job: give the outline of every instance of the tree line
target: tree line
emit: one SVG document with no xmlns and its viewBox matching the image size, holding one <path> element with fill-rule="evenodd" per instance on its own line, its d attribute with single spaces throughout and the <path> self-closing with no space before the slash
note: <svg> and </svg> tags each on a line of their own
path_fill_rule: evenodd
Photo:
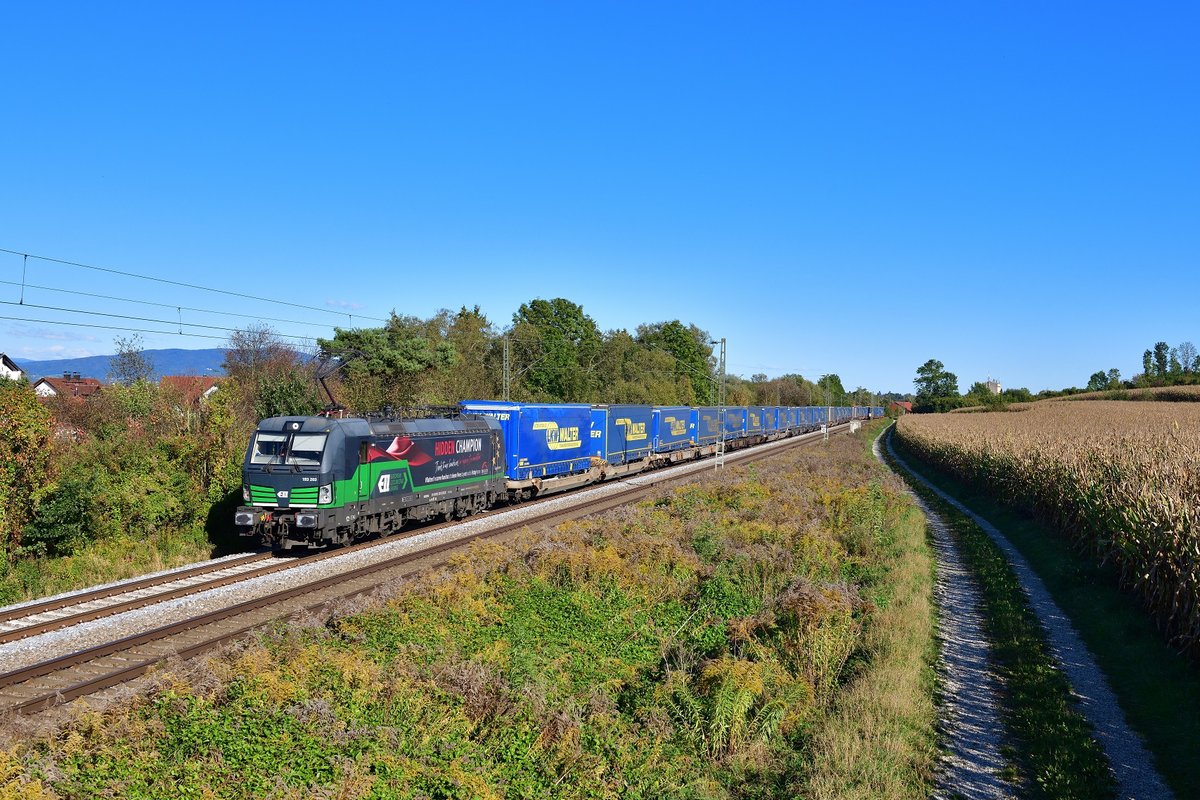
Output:
<svg viewBox="0 0 1200 800">
<path fill-rule="evenodd" d="M 914 384 L 916 391 L 913 402 L 913 412 L 945 412 L 956 408 L 982 406 L 995 409 L 1016 402 L 1029 402 L 1035 397 L 1027 388 L 1005 389 L 998 393 L 994 392 L 983 382 L 974 382 L 965 394 L 959 394 L 958 377 L 947 370 L 942 361 L 930 359 L 917 369 Z"/>
<path fill-rule="evenodd" d="M 1143 371 L 1124 381 L 1118 368 L 1099 370 L 1090 376 L 1085 388 L 1069 387 L 1059 390 L 1044 390 L 1035 395 L 1027 389 L 1007 389 L 996 395 L 982 382 L 975 382 L 965 394 L 959 394 L 957 375 L 948 371 L 940 360 L 930 359 L 917 369 L 914 384 L 916 391 L 913 410 L 923 412 L 940 412 L 969 406 L 1001 407 L 1009 403 L 1089 392 L 1179 385 L 1200 384 L 1200 352 L 1192 342 L 1185 341 L 1176 346 L 1160 341 L 1144 351 L 1142 358 Z"/>
<path fill-rule="evenodd" d="M 1185 341 L 1173 347 L 1164 341 L 1159 341 L 1143 352 L 1142 361 L 1143 371 L 1126 381 L 1122 381 L 1119 370 L 1115 369 L 1093 373 L 1087 384 L 1086 391 L 1100 391 L 1127 388 L 1143 388 L 1161 386 L 1184 385 L 1200 383 L 1200 354 L 1193 342 Z"/>
<path fill-rule="evenodd" d="M 619 329 L 603 331 L 581 306 L 562 298 L 535 299 L 518 307 L 508 327 L 501 330 L 476 307 L 442 311 L 427 320 L 393 313 L 385 325 L 374 328 L 335 329 L 333 337 L 316 340 L 318 351 L 341 361 L 344 366 L 330 382 L 342 404 L 359 413 L 387 408 L 452 405 L 463 398 L 503 398 L 506 360 L 509 398 L 515 401 L 716 405 L 720 378 L 711 335 L 695 325 L 676 320 L 641 324 L 634 330 Z M 763 405 L 868 404 L 875 396 L 864 389 L 847 392 L 837 375 L 828 375 L 815 382 L 794 373 L 776 378 L 726 376 L 726 405 Z"/>
<path fill-rule="evenodd" d="M 220 389 L 204 403 L 149 380 L 155 371 L 137 336 L 118 338 L 106 388 L 88 400 L 66 397 L 38 400 L 27 381 L 0 380 L 0 537 L 0 604 L 13 592 L 4 583 L 18 561 L 75 554 L 93 542 L 125 536 L 141 542 L 153 536 L 238 545 L 231 535 L 232 510 L 241 499 L 241 464 L 246 444 L 260 418 L 317 413 L 330 403 L 320 390 L 320 377 L 349 413 L 452 405 L 462 399 L 499 399 L 503 392 L 505 351 L 509 354 L 510 397 L 517 401 L 680 404 L 716 404 L 719 378 L 709 333 L 679 320 L 641 324 L 634 330 L 602 331 L 580 305 L 558 298 L 522 304 L 503 331 L 476 308 L 442 311 L 426 319 L 392 313 L 386 324 L 375 328 L 339 329 L 307 351 L 293 347 L 265 325 L 236 331 L 228 340 Z M 877 404 L 877 398 L 864 389 L 847 392 L 836 374 L 814 381 L 793 374 L 775 378 L 727 376 L 727 405 Z"/>
</svg>

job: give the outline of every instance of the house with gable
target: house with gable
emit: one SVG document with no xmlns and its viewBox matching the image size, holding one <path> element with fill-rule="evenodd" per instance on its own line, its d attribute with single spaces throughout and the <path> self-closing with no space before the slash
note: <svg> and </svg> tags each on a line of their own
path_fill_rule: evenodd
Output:
<svg viewBox="0 0 1200 800">
<path fill-rule="evenodd" d="M 33 385 L 33 390 L 38 397 L 44 399 L 58 397 L 86 399 L 99 393 L 103 386 L 98 379 L 90 378 L 82 378 L 78 372 L 65 372 L 62 377 L 44 377 L 37 380 Z"/>
<path fill-rule="evenodd" d="M 0 379 L 20 380 L 24 373 L 13 360 L 3 353 L 0 353 Z"/>
<path fill-rule="evenodd" d="M 210 376 L 163 376 L 160 380 L 160 387 L 178 397 L 184 405 L 193 406 L 199 405 L 208 400 L 220 387 L 220 379 Z"/>
</svg>

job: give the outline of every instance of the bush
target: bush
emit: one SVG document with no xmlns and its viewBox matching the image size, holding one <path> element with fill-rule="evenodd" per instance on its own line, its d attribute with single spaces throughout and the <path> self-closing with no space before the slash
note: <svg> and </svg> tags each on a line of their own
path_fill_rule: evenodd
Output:
<svg viewBox="0 0 1200 800">
<path fill-rule="evenodd" d="M 282 375 L 268 375 L 260 381 L 254 404 L 255 412 L 260 419 L 276 416 L 310 415 L 320 410 L 321 404 L 311 380 L 304 373 L 292 372 Z"/>
<path fill-rule="evenodd" d="M 50 414 L 38 401 L 27 383 L 0 380 L 0 552 L 12 553 L 19 543 L 20 532 L 33 513 L 37 493 L 44 490 L 50 475 L 50 453 L 52 426 Z"/>
<path fill-rule="evenodd" d="M 73 554 L 78 547 L 95 537 L 91 519 L 91 499 L 92 490 L 85 481 L 77 477 L 70 477 L 63 481 L 53 493 L 39 507 L 34 517 L 24 529 L 21 544 L 22 555 L 45 556 L 61 556 Z"/>
</svg>

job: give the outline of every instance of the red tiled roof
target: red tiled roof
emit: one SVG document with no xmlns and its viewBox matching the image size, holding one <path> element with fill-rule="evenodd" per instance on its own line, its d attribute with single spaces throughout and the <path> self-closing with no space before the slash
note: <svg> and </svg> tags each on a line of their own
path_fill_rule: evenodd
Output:
<svg viewBox="0 0 1200 800">
<path fill-rule="evenodd" d="M 103 385 L 95 378 L 65 378 L 43 377 L 34 384 L 35 389 L 42 384 L 48 384 L 57 396 L 76 397 L 89 397 L 101 391 Z"/>
<path fill-rule="evenodd" d="M 185 402 L 196 403 L 211 389 L 219 385 L 219 379 L 209 376 L 163 376 L 160 380 L 160 386 L 164 389 L 168 389 L 178 392 Z"/>
</svg>

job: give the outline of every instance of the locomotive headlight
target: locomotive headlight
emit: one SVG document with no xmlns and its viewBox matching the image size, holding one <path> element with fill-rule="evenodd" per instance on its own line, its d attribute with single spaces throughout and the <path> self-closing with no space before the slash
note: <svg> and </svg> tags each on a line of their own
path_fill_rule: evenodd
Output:
<svg viewBox="0 0 1200 800">
<path fill-rule="evenodd" d="M 332 503 L 333 492 L 331 484 L 319 486 L 318 501 L 319 504 L 327 504 Z"/>
<path fill-rule="evenodd" d="M 250 489 L 248 485 L 244 484 L 243 487 L 243 498 L 244 502 L 249 503 L 251 499 Z"/>
</svg>

